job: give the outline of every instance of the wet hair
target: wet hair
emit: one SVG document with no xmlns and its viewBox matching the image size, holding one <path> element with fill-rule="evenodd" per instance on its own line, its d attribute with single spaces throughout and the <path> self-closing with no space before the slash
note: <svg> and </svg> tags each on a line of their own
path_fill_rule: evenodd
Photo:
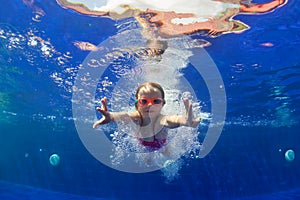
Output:
<svg viewBox="0 0 300 200">
<path fill-rule="evenodd" d="M 146 82 L 138 86 L 135 96 L 137 100 L 138 98 L 138 94 L 140 93 L 141 89 L 146 88 L 150 88 L 148 87 L 158 89 L 161 93 L 163 101 L 163 106 L 165 103 L 165 94 L 163 89 L 161 85 L 157 83 L 151 82 Z M 135 107 L 137 108 L 137 103 L 135 103 Z"/>
</svg>

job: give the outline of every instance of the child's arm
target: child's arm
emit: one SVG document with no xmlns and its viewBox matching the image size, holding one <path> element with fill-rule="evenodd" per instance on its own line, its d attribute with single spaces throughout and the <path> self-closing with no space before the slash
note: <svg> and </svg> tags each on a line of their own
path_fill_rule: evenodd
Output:
<svg viewBox="0 0 300 200">
<path fill-rule="evenodd" d="M 188 99 L 184 99 L 184 106 L 185 104 L 186 114 L 184 115 L 173 115 L 165 116 L 164 119 L 164 125 L 170 128 L 176 128 L 180 126 L 186 126 L 195 128 L 196 127 L 199 125 L 201 119 L 200 118 L 194 119 L 194 117 L 192 109 L 192 105 L 189 101 Z"/>
<path fill-rule="evenodd" d="M 139 118 L 138 113 L 134 113 L 116 112 L 109 112 L 107 106 L 107 101 L 106 97 L 105 97 L 101 99 L 102 106 L 100 107 L 102 108 L 97 107 L 96 109 L 102 114 L 102 118 L 94 123 L 93 126 L 93 128 L 96 128 L 97 126 L 105 124 L 119 120 L 121 121 L 132 120 L 136 119 L 138 116 Z"/>
</svg>

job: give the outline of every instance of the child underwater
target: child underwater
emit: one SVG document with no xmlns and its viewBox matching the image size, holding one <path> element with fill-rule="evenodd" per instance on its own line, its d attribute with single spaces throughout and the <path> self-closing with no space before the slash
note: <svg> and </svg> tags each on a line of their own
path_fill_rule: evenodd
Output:
<svg viewBox="0 0 300 200">
<path fill-rule="evenodd" d="M 157 150 L 164 146 L 166 143 L 168 132 L 168 130 L 184 126 L 196 128 L 200 122 L 200 118 L 195 119 L 193 113 L 192 109 L 192 105 L 188 99 L 183 99 L 184 104 L 186 112 L 184 115 L 165 115 L 161 114 L 161 111 L 166 102 L 165 99 L 165 94 L 163 88 L 157 83 L 151 82 L 147 82 L 142 84 L 138 87 L 135 95 L 136 99 L 135 105 L 136 111 L 127 113 L 125 112 L 109 112 L 107 105 L 107 98 L 105 97 L 100 100 L 102 104 L 101 108 L 97 107 L 96 109 L 102 114 L 102 118 L 93 124 L 93 129 L 100 125 L 106 124 L 112 122 L 126 122 L 130 119 L 134 124 L 138 125 L 139 129 L 136 134 L 137 137 L 140 143 L 151 151 Z"/>
</svg>

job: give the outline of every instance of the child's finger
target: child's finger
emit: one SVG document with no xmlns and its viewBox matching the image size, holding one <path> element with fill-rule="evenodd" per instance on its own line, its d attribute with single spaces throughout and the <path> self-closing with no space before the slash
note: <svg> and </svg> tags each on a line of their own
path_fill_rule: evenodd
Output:
<svg viewBox="0 0 300 200">
<path fill-rule="evenodd" d="M 199 124 L 201 120 L 201 118 L 199 117 L 195 119 L 195 123 Z"/>
<path fill-rule="evenodd" d="M 103 116 L 107 116 L 107 111 L 102 108 L 97 107 L 96 110 L 100 112 Z"/>
<path fill-rule="evenodd" d="M 96 110 L 101 113 L 102 108 L 98 107 L 96 107 Z"/>
<path fill-rule="evenodd" d="M 191 122 L 193 119 L 193 113 L 192 108 L 192 104 L 189 104 L 188 107 L 188 113 L 187 111 L 188 120 Z"/>
<path fill-rule="evenodd" d="M 189 107 L 189 100 L 186 98 L 183 99 L 183 100 L 186 112 L 187 113 L 188 113 Z"/>
<path fill-rule="evenodd" d="M 93 124 L 93 128 L 95 128 L 103 123 L 104 119 L 103 121 L 103 118 L 99 120 Z"/>
<path fill-rule="evenodd" d="M 102 107 L 103 110 L 107 111 L 108 110 L 107 105 L 107 98 L 105 97 L 101 99 Z"/>
<path fill-rule="evenodd" d="M 98 121 L 93 124 L 93 128 L 95 128 L 99 125 L 99 121 Z"/>
<path fill-rule="evenodd" d="M 94 123 L 93 126 L 94 130 L 98 125 L 97 123 Z"/>
<path fill-rule="evenodd" d="M 202 119 L 198 118 L 194 120 L 193 121 L 191 126 L 195 128 L 196 127 L 198 126 L 201 120 Z"/>
</svg>

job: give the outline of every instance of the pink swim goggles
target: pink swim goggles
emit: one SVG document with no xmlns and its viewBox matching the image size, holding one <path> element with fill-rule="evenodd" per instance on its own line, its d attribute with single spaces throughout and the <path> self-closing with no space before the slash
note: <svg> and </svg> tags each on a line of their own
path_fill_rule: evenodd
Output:
<svg viewBox="0 0 300 200">
<path fill-rule="evenodd" d="M 165 102 L 162 98 L 152 98 L 150 99 L 148 98 L 143 97 L 141 98 L 137 100 L 136 99 L 136 103 L 137 103 L 141 106 L 146 106 L 150 104 L 151 103 L 153 105 L 159 105 Z"/>
</svg>

